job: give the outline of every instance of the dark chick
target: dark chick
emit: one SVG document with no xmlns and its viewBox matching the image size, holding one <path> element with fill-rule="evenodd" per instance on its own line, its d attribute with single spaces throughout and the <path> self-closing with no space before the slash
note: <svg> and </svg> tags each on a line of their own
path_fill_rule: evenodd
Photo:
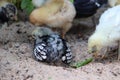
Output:
<svg viewBox="0 0 120 80">
<path fill-rule="evenodd" d="M 18 20 L 17 19 L 17 10 L 16 6 L 11 3 L 4 1 L 0 1 L 0 22 L 3 23 L 10 21 Z"/>
<path fill-rule="evenodd" d="M 33 53 L 36 59 L 39 61 L 51 63 L 54 63 L 58 61 L 63 61 L 63 62 L 68 64 L 69 63 L 72 61 L 72 54 L 70 48 L 65 40 L 61 38 L 58 34 L 54 33 L 49 29 L 44 27 L 45 28 L 39 27 L 41 28 L 37 29 L 38 31 L 35 31 L 34 36 L 35 34 L 35 42 L 34 51 Z M 37 33 L 35 32 L 39 32 Z M 37 34 L 39 33 L 39 35 Z"/>
<path fill-rule="evenodd" d="M 95 14 L 96 12 L 102 5 L 107 4 L 108 0 L 74 0 L 74 4 L 77 14 L 76 13 L 76 18 L 80 18 L 89 17 Z"/>
</svg>

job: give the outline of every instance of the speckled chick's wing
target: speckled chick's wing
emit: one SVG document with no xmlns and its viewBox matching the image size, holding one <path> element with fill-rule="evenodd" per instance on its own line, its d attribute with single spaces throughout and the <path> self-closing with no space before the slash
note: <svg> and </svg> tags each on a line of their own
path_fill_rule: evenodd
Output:
<svg viewBox="0 0 120 80">
<path fill-rule="evenodd" d="M 60 36 L 56 34 L 51 34 L 53 35 L 48 35 L 40 37 L 39 42 L 35 42 L 38 44 L 35 44 L 34 53 L 35 56 L 37 60 L 51 63 L 52 62 L 58 62 L 56 61 L 61 60 L 65 63 L 70 63 L 72 59 L 72 55 L 70 50 L 68 46 L 67 44 L 66 46 L 66 43 Z"/>
</svg>

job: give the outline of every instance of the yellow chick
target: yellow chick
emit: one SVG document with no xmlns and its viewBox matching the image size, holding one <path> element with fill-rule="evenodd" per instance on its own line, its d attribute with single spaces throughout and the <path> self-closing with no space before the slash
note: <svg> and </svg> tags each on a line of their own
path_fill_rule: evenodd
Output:
<svg viewBox="0 0 120 80">
<path fill-rule="evenodd" d="M 34 10 L 33 11 L 30 15 L 30 16 L 29 18 L 31 23 L 34 23 L 32 24 L 39 26 L 37 25 L 41 26 L 45 25 L 51 28 L 58 28 L 62 29 L 62 32 L 61 33 L 63 37 L 64 37 L 64 36 L 69 29 L 71 28 L 72 24 L 72 22 L 76 14 L 75 8 L 74 7 L 72 3 L 68 0 L 50 0 L 50 1 L 46 3 L 40 7 Z"/>
<path fill-rule="evenodd" d="M 94 56 L 97 57 L 97 55 L 101 49 L 103 49 L 110 46 L 114 46 L 112 45 L 118 43 L 119 48 L 118 49 L 118 61 L 120 58 L 120 5 L 119 5 L 117 6 L 116 6 L 105 11 L 101 16 L 99 20 L 99 24 L 98 24 L 94 33 L 92 34 L 94 35 L 91 35 L 88 41 L 88 52 L 90 53 L 94 53 Z M 103 56 L 104 58 L 104 55 Z"/>
<path fill-rule="evenodd" d="M 113 7 L 120 4 L 120 0 L 108 0 L 108 4 L 112 7 Z"/>
</svg>

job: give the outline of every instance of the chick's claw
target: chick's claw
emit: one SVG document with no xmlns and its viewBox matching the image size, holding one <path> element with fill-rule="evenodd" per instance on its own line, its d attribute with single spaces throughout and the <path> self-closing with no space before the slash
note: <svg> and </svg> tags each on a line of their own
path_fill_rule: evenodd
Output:
<svg viewBox="0 0 120 80">
<path fill-rule="evenodd" d="M 103 56 L 102 54 L 101 59 L 103 59 L 107 58 L 104 54 Z"/>
<path fill-rule="evenodd" d="M 94 53 L 93 56 L 94 58 L 98 58 L 98 54 L 96 53 Z"/>
</svg>

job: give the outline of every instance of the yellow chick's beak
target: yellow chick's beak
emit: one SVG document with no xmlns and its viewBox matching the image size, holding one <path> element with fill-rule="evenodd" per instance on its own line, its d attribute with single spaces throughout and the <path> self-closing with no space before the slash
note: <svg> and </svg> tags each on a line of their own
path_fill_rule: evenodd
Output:
<svg viewBox="0 0 120 80">
<path fill-rule="evenodd" d="M 91 53 L 93 57 L 96 58 L 98 57 L 98 53 L 97 52 L 89 51 L 88 52 L 90 55 Z"/>
<path fill-rule="evenodd" d="M 90 54 L 92 53 L 92 50 L 90 50 L 86 51 Z"/>
<path fill-rule="evenodd" d="M 97 52 L 96 48 L 94 46 L 92 49 L 91 47 L 88 51 L 89 54 Z"/>
</svg>

